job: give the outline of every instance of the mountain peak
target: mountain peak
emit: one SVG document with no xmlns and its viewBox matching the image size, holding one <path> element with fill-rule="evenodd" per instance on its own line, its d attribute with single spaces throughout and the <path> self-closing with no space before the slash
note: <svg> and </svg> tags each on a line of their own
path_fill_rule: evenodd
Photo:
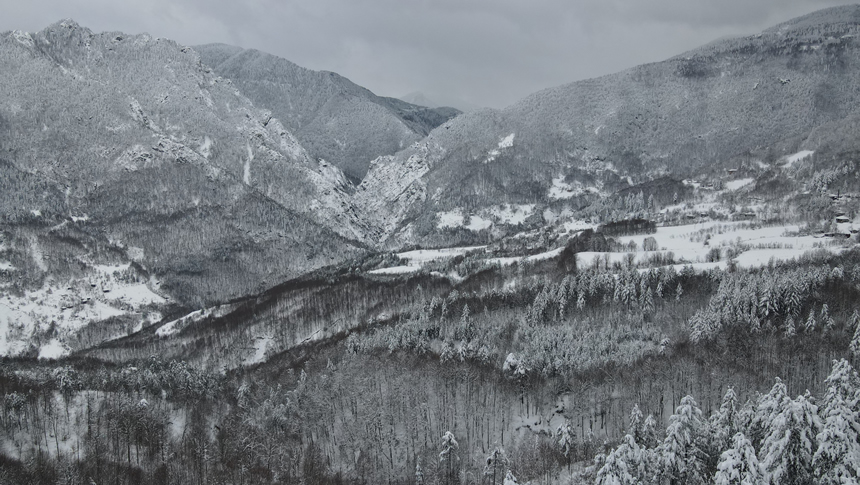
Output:
<svg viewBox="0 0 860 485">
<path fill-rule="evenodd" d="M 860 5 L 855 4 L 834 7 L 822 9 L 803 16 L 798 17 L 779 24 L 763 31 L 763 33 L 774 33 L 820 26 L 846 24 L 860 24 Z"/>
<path fill-rule="evenodd" d="M 82 26 L 77 22 L 73 19 L 69 18 L 65 18 L 57 21 L 47 26 L 43 31 L 54 31 L 62 29 L 67 30 L 84 30 L 92 34 L 92 30 Z"/>
</svg>

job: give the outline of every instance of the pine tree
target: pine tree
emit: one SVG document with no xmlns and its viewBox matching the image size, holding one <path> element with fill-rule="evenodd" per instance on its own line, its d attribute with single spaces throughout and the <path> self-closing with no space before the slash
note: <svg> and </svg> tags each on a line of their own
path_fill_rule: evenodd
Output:
<svg viewBox="0 0 860 485">
<path fill-rule="evenodd" d="M 679 302 L 683 294 L 683 289 L 681 283 L 679 282 L 676 288 L 675 295 L 675 300 Z"/>
<path fill-rule="evenodd" d="M 556 432 L 557 443 L 560 450 L 567 460 L 568 471 L 570 470 L 571 460 L 575 445 L 575 434 L 572 427 L 566 419 L 557 429 Z"/>
<path fill-rule="evenodd" d="M 860 357 L 860 326 L 857 326 L 852 339 L 850 343 L 849 348 L 851 354 L 855 359 Z"/>
<path fill-rule="evenodd" d="M 637 403 L 633 405 L 630 415 L 628 430 L 628 434 L 632 435 L 636 442 L 641 446 L 643 443 L 643 437 L 642 433 L 643 429 L 643 415 Z"/>
<path fill-rule="evenodd" d="M 642 309 L 644 315 L 649 316 L 653 315 L 655 311 L 655 306 L 653 298 L 651 288 L 650 290 L 650 286 L 645 292 L 643 300 Z"/>
<path fill-rule="evenodd" d="M 788 339 L 793 338 L 796 334 L 796 324 L 792 316 L 789 315 L 785 320 L 785 324 L 784 337 Z"/>
<path fill-rule="evenodd" d="M 849 328 L 852 329 L 856 330 L 860 325 L 860 311 L 859 313 L 857 309 L 855 309 L 849 319 Z"/>
<path fill-rule="evenodd" d="M 770 429 L 774 420 L 785 408 L 790 401 L 787 395 L 787 389 L 784 383 L 777 377 L 774 385 L 769 393 L 759 398 L 758 403 L 750 424 L 750 435 L 754 445 L 763 441 Z"/>
<path fill-rule="evenodd" d="M 829 484 L 858 483 L 860 477 L 860 417 L 857 410 L 858 400 L 858 377 L 848 362 L 843 359 L 834 363 L 833 370 L 825 382 L 827 388 L 822 405 L 823 425 L 821 431 L 817 436 L 819 446 L 813 458 L 813 467 L 820 484 Z"/>
<path fill-rule="evenodd" d="M 737 396 L 733 388 L 729 388 L 724 396 L 719 409 L 711 418 L 711 427 L 714 431 L 714 439 L 713 448 L 717 455 L 731 446 L 733 438 L 739 431 L 739 422 Z"/>
<path fill-rule="evenodd" d="M 834 319 L 830 316 L 829 311 L 828 305 L 826 303 L 822 305 L 820 316 L 820 320 L 824 326 L 824 331 L 828 332 L 834 329 L 835 323 Z"/>
<path fill-rule="evenodd" d="M 424 481 L 424 476 L 420 463 L 416 463 L 415 474 L 415 484 L 418 485 L 423 485 Z"/>
<path fill-rule="evenodd" d="M 439 454 L 440 462 L 442 466 L 444 482 L 448 485 L 458 483 L 459 479 L 458 460 L 457 451 L 459 450 L 459 446 L 454 436 L 450 431 L 446 431 L 442 438 L 441 452 Z"/>
<path fill-rule="evenodd" d="M 814 315 L 814 311 L 810 309 L 810 312 L 805 324 L 805 329 L 807 333 L 810 333 L 814 331 L 816 327 L 817 323 Z"/>
<path fill-rule="evenodd" d="M 765 478 L 751 442 L 740 432 L 733 436 L 731 448 L 721 454 L 714 480 L 714 485 L 757 485 L 765 482 Z"/>
<path fill-rule="evenodd" d="M 822 424 L 818 414 L 818 408 L 804 396 L 800 396 L 796 399 L 788 402 L 784 410 L 773 419 L 760 451 L 760 461 L 769 479 L 769 483 L 774 485 L 781 484 L 796 485 L 807 484 L 811 482 L 813 469 L 812 464 L 813 456 L 817 449 L 817 436 L 821 429 Z"/>
<path fill-rule="evenodd" d="M 485 478 L 489 479 L 489 483 L 492 485 L 496 485 L 497 479 L 501 479 L 503 472 L 507 469 L 510 464 L 503 449 L 499 448 L 495 448 L 487 458 L 484 473 Z"/>
<path fill-rule="evenodd" d="M 622 439 L 622 444 L 607 456 L 597 474 L 596 481 L 596 485 L 634 485 L 642 482 L 645 464 L 642 459 L 641 450 L 636 443 L 632 436 L 628 434 Z"/>
<path fill-rule="evenodd" d="M 643 422 L 642 431 L 642 447 L 649 449 L 656 447 L 658 442 L 656 421 L 651 413 L 649 414 Z"/>
<path fill-rule="evenodd" d="M 665 439 L 657 449 L 658 458 L 661 475 L 670 481 L 682 483 L 700 483 L 704 481 L 705 465 L 705 456 L 700 444 L 701 434 L 703 426 L 702 413 L 694 399 L 688 395 L 682 399 L 674 414 L 670 417 Z"/>
</svg>

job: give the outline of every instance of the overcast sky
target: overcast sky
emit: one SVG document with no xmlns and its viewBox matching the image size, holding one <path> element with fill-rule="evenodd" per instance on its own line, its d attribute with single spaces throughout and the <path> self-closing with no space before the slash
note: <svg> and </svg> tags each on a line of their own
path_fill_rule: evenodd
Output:
<svg viewBox="0 0 860 485">
<path fill-rule="evenodd" d="M 503 107 L 539 89 L 618 71 L 642 63 L 661 60 L 721 37 L 751 34 L 791 18 L 845 2 L 821 0 L 525 0 L 26 0 L 0 0 L 0 31 L 15 30 L 37 31 L 58 20 L 68 17 L 95 31 L 147 32 L 153 36 L 170 38 L 187 45 L 220 42 L 267 51 L 312 69 L 337 72 L 383 96 L 401 96 L 414 91 L 425 92 L 429 97 L 457 99 L 480 106 Z"/>
</svg>

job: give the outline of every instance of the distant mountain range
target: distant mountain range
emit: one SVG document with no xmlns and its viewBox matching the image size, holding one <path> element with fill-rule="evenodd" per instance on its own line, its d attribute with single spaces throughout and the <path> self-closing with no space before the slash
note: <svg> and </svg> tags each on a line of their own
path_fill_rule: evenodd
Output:
<svg viewBox="0 0 860 485">
<path fill-rule="evenodd" d="M 82 298 L 62 306 L 73 313 L 85 302 L 101 302 L 104 315 L 141 321 L 148 310 L 113 302 L 88 288 L 101 288 L 99 268 L 128 267 L 120 278 L 140 283 L 166 301 L 146 308 L 165 312 L 170 306 L 199 307 L 258 293 L 290 278 L 375 251 L 405 247 L 494 241 L 521 227 L 539 227 L 597 200 L 643 191 L 646 186 L 679 187 L 681 178 L 759 162 L 765 167 L 787 154 L 814 150 L 817 160 L 850 158 L 858 149 L 857 127 L 860 123 L 860 6 L 827 9 L 782 24 L 753 36 L 718 41 L 664 61 L 541 91 L 503 110 L 482 109 L 461 114 L 457 109 L 419 106 L 428 98 L 410 97 L 415 103 L 378 96 L 335 73 L 311 71 L 269 54 L 220 44 L 186 47 L 169 40 L 116 32 L 96 34 L 72 21 L 58 22 L 37 33 L 9 32 L 0 35 L 0 222 L 0 289 L 23 300 L 36 291 L 69 291 Z M 42 322 L 32 332 L 47 332 L 51 322 Z"/>
<path fill-rule="evenodd" d="M 801 147 L 832 155 L 854 150 L 857 136 L 831 138 L 819 127 L 854 123 L 860 104 L 860 6 L 848 6 L 823 10 L 773 27 L 757 35 L 719 41 L 662 62 L 639 66 L 618 73 L 539 91 L 505 109 L 466 113 L 432 131 L 427 138 L 392 156 L 379 158 L 363 181 L 355 197 L 362 211 L 368 215 L 371 227 L 381 228 L 380 238 L 418 242 L 438 231 L 438 214 L 463 209 L 475 214 L 502 203 L 541 204 L 560 210 L 581 205 L 581 196 L 605 195 L 660 176 L 685 177 L 707 168 L 732 165 L 740 159 L 759 159 L 766 163 Z"/>
<path fill-rule="evenodd" d="M 414 104 L 434 108 L 448 106 L 453 107 L 463 112 L 469 112 L 483 109 L 482 107 L 463 100 L 440 94 L 428 95 L 422 92 L 416 91 L 400 97 L 401 100 Z"/>
<path fill-rule="evenodd" d="M 210 44 L 194 47 L 204 63 L 212 67 L 216 74 L 231 81 L 256 105 L 270 110 L 297 138 L 313 157 L 324 159 L 341 169 L 351 179 L 357 182 L 363 178 L 372 160 L 379 156 L 392 154 L 427 135 L 431 130 L 460 113 L 453 108 L 420 106 L 392 98 L 379 97 L 368 90 L 333 72 L 313 71 L 298 66 L 284 59 L 258 51 L 221 44 Z"/>
</svg>

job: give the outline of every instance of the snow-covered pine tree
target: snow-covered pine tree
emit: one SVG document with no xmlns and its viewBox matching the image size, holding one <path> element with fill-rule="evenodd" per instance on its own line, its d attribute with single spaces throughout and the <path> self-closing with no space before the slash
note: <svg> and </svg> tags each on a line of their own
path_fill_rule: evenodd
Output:
<svg viewBox="0 0 860 485">
<path fill-rule="evenodd" d="M 649 286 L 645 292 L 643 299 L 642 310 L 643 314 L 647 316 L 652 316 L 655 312 L 655 306 L 651 288 Z"/>
<path fill-rule="evenodd" d="M 642 483 L 644 478 L 645 464 L 642 456 L 641 450 L 631 435 L 627 434 L 623 439 L 621 444 L 607 456 L 597 474 L 595 485 L 631 485 Z"/>
<path fill-rule="evenodd" d="M 852 315 L 850 316 L 848 324 L 850 329 L 856 330 L 860 325 L 860 313 L 856 308 L 852 313 Z"/>
<path fill-rule="evenodd" d="M 518 485 L 518 482 L 516 478 L 513 474 L 511 470 L 508 470 L 505 476 L 504 483 L 504 485 Z"/>
<path fill-rule="evenodd" d="M 855 359 L 860 358 L 860 325 L 858 325 L 855 331 L 852 339 L 850 343 L 849 348 L 851 354 Z"/>
<path fill-rule="evenodd" d="M 818 447 L 817 438 L 822 426 L 821 420 L 818 415 L 818 408 L 804 395 L 788 402 L 782 412 L 773 419 L 759 453 L 761 464 L 771 485 L 803 485 L 811 483 L 813 475 L 812 459 Z"/>
<path fill-rule="evenodd" d="M 749 434 L 754 446 L 761 443 L 769 432 L 773 421 L 785 408 L 790 401 L 787 395 L 787 388 L 780 378 L 776 378 L 775 383 L 770 392 L 760 397 L 750 423 Z"/>
<path fill-rule="evenodd" d="M 814 310 L 810 310 L 810 312 L 805 324 L 805 329 L 807 333 L 810 333 L 814 331 L 817 325 L 816 318 L 815 320 Z"/>
<path fill-rule="evenodd" d="M 825 332 L 828 332 L 834 329 L 835 324 L 834 320 L 829 313 L 829 307 L 825 302 L 822 306 L 819 319 L 823 326 Z"/>
<path fill-rule="evenodd" d="M 442 438 L 441 450 L 439 454 L 440 461 L 443 478 L 443 482 L 448 485 L 459 482 L 459 473 L 458 464 L 459 460 L 457 453 L 459 446 L 454 436 L 450 431 L 446 431 Z"/>
<path fill-rule="evenodd" d="M 560 450 L 565 457 L 567 462 L 568 470 L 570 469 L 572 455 L 574 451 L 575 443 L 575 433 L 569 422 L 566 420 L 556 429 L 556 434 L 557 444 Z"/>
<path fill-rule="evenodd" d="M 702 413 L 693 397 L 688 395 L 682 399 L 674 414 L 670 417 L 665 438 L 656 451 L 661 475 L 672 483 L 700 483 L 704 482 L 705 466 L 705 457 L 700 444 L 700 437 L 703 426 Z"/>
<path fill-rule="evenodd" d="M 728 449 L 732 446 L 733 437 L 740 431 L 738 420 L 738 407 L 737 396 L 733 388 L 729 388 L 724 396 L 719 409 L 710 418 L 711 427 L 713 430 L 713 438 L 712 449 L 717 456 L 722 452 Z"/>
<path fill-rule="evenodd" d="M 509 468 L 510 463 L 503 449 L 497 447 L 487 456 L 484 471 L 484 477 L 488 480 L 491 485 L 496 485 L 497 481 L 502 479 L 502 474 Z"/>
<path fill-rule="evenodd" d="M 793 338 L 796 334 L 796 324 L 793 317 L 790 314 L 786 319 L 784 325 L 785 329 L 784 330 L 784 337 L 788 339 Z"/>
<path fill-rule="evenodd" d="M 642 440 L 641 447 L 649 449 L 656 447 L 658 443 L 658 439 L 656 421 L 651 413 L 644 420 L 642 428 Z"/>
<path fill-rule="evenodd" d="M 415 484 L 418 485 L 423 485 L 424 481 L 424 475 L 421 466 L 419 462 L 416 462 L 415 475 Z"/>
<path fill-rule="evenodd" d="M 632 435 L 638 445 L 643 445 L 643 438 L 642 434 L 644 417 L 638 405 L 639 404 L 634 404 L 630 414 L 628 429 L 628 434 Z"/>
<path fill-rule="evenodd" d="M 736 433 L 732 439 L 732 446 L 721 454 L 714 480 L 714 485 L 757 485 L 765 482 L 765 478 L 751 442 L 741 433 Z"/>
<path fill-rule="evenodd" d="M 834 361 L 833 370 L 825 382 L 827 387 L 822 405 L 823 426 L 817 437 L 819 445 L 813 457 L 813 466 L 816 478 L 823 485 L 854 483 L 860 483 L 860 419 L 857 411 L 858 399 L 858 376 L 847 360 Z"/>
</svg>

